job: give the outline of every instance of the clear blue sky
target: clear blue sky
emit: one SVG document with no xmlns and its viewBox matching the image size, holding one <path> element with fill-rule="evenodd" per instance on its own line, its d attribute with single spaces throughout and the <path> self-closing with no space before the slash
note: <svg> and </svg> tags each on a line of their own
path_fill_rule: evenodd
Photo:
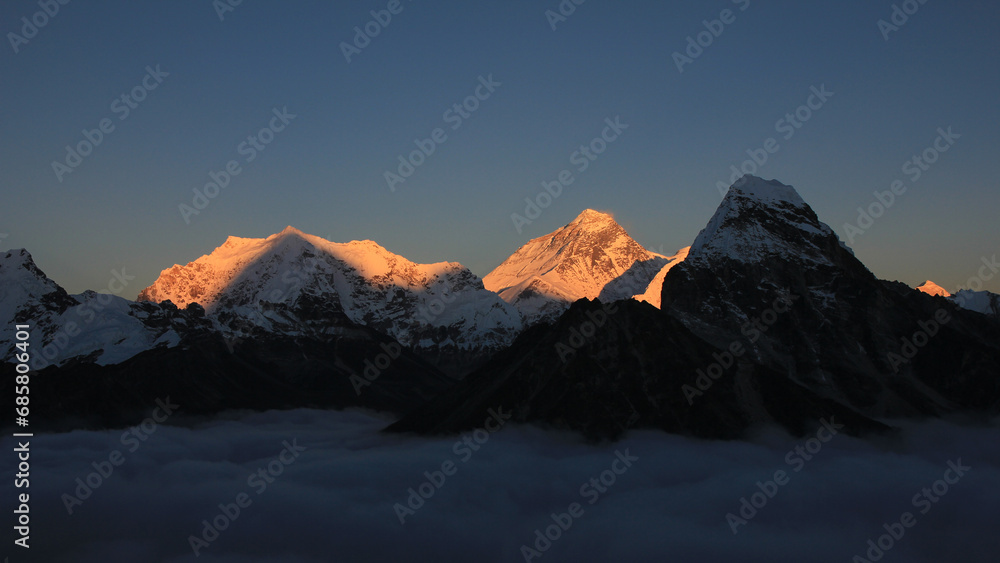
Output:
<svg viewBox="0 0 1000 563">
<path fill-rule="evenodd" d="M 2 247 L 27 248 L 45 272 L 71 292 L 105 288 L 114 268 L 137 276 L 123 295 L 130 298 L 173 263 L 185 263 L 217 247 L 230 235 L 264 237 L 289 225 L 339 242 L 367 238 L 417 262 L 460 261 L 482 277 L 528 239 L 553 231 L 588 207 L 612 212 L 640 244 L 669 253 L 692 242 L 722 199 L 715 185 L 772 136 L 780 147 L 757 174 L 794 185 L 824 220 L 839 232 L 898 178 L 909 190 L 851 246 L 877 275 L 915 285 L 930 277 L 951 291 L 978 272 L 982 257 L 1000 253 L 1000 110 L 997 103 L 1000 8 L 992 1 L 928 2 L 886 41 L 876 22 L 891 17 L 893 1 L 849 0 L 845 2 L 588 0 L 553 31 L 544 11 L 558 8 L 558 0 L 402 1 L 403 10 L 348 64 L 339 46 L 389 2 L 245 0 L 220 21 L 211 0 L 70 2 L 15 53 L 8 36 L 40 10 L 36 1 L 10 0 L 0 4 L 0 28 L 7 39 L 0 49 L 0 170 Z M 519 235 L 510 218 L 563 170 L 573 169 L 575 181 Z M 390 191 L 382 175 L 440 126 L 448 136 L 405 183 Z M 178 208 L 232 159 L 241 163 L 240 174 L 187 225 Z M 605 119 L 619 116 L 629 127 L 583 173 L 569 160 L 574 151 L 603 132 Z M 672 56 L 726 8 L 736 17 L 681 74 Z M 66 160 L 66 145 L 76 145 L 106 117 L 115 129 L 60 183 L 51 162 Z M 962 135 L 915 183 L 903 172 L 903 163 L 934 144 L 939 126 Z M 786 141 L 775 122 L 809 100 L 810 87 L 823 85 L 835 94 Z M 284 107 L 296 117 L 250 163 L 238 147 Z M 480 75 L 501 83 L 455 131 L 444 112 L 476 91 Z M 111 102 L 142 83 L 148 64 L 168 73 L 127 116 Z M 1000 276 L 984 286 L 1000 293 Z"/>
</svg>

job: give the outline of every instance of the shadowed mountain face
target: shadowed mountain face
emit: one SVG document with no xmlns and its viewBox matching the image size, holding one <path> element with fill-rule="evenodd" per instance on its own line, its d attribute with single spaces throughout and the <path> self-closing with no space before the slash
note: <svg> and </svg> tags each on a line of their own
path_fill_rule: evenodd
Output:
<svg viewBox="0 0 1000 563">
<path fill-rule="evenodd" d="M 742 341 L 750 351 L 748 355 L 822 395 L 854 406 L 873 416 L 891 416 L 945 413 L 962 406 L 999 412 L 1000 327 L 982 316 L 959 309 L 948 302 L 898 284 L 880 281 L 850 252 L 789 186 L 748 177 L 732 188 L 706 229 L 699 234 L 687 260 L 670 270 L 662 288 L 662 308 L 704 339 L 719 346 Z M 774 311 L 774 302 L 789 295 L 795 303 L 787 312 Z"/>
<path fill-rule="evenodd" d="M 532 423 L 559 429 L 579 431 L 591 440 L 616 439 L 630 428 L 653 428 L 701 437 L 729 439 L 742 437 L 747 429 L 759 423 L 779 424 L 797 435 L 814 429 L 821 418 L 832 419 L 854 433 L 882 430 L 886 427 L 861 415 L 849 407 L 823 398 L 777 371 L 746 360 L 726 361 L 726 351 L 708 344 L 675 319 L 650 305 L 627 300 L 605 305 L 597 301 L 580 300 L 553 325 L 539 325 L 525 332 L 509 349 L 426 406 L 388 427 L 391 432 L 452 433 L 480 426 L 489 409 L 503 409 L 513 422 Z M 720 357 L 727 366 L 724 377 L 709 382 L 701 396 L 686 396 L 684 385 L 696 385 L 700 374 L 707 374 Z"/>
<path fill-rule="evenodd" d="M 32 427 L 38 430 L 66 431 L 81 428 L 121 427 L 136 424 L 147 417 L 159 398 L 177 404 L 182 415 L 212 415 L 235 409 L 335 408 L 362 407 L 402 414 L 447 388 L 453 381 L 391 339 L 366 328 L 355 326 L 325 340 L 267 336 L 228 341 L 212 330 L 191 334 L 173 348 L 158 348 L 141 353 L 121 363 L 103 366 L 79 360 L 60 367 L 49 367 L 32 375 Z M 6 395 L 13 396 L 14 366 L 6 363 L 1 366 L 3 379 L 0 385 Z"/>
</svg>

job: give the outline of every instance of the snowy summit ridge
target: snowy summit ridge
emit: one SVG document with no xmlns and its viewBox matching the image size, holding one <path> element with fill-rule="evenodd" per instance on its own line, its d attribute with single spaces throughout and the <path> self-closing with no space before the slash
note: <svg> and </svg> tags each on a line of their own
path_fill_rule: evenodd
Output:
<svg viewBox="0 0 1000 563">
<path fill-rule="evenodd" d="M 292 334 L 308 332 L 307 325 L 324 334 L 334 330 L 335 322 L 317 322 L 321 319 L 345 319 L 383 331 L 408 346 L 474 349 L 506 345 L 523 326 L 517 311 L 483 288 L 482 281 L 458 262 L 417 264 L 369 240 L 335 243 L 290 227 L 263 239 L 229 237 L 222 246 L 192 262 L 163 270 L 155 283 L 140 293 L 139 301 L 171 301 L 180 306 L 197 301 L 225 327 L 241 334 L 256 328 Z"/>
</svg>

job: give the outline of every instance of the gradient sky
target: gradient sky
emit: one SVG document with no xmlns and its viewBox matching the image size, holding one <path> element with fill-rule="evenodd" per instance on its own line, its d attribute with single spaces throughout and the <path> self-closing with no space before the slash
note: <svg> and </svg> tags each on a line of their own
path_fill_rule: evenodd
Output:
<svg viewBox="0 0 1000 563">
<path fill-rule="evenodd" d="M 849 0 L 843 2 L 588 0 L 553 31 L 544 11 L 558 8 L 558 0 L 402 1 L 403 10 L 348 64 L 339 47 L 389 2 L 244 0 L 221 21 L 211 0 L 70 2 L 15 53 L 8 36 L 40 9 L 36 1 L 8 0 L 0 4 L 0 29 L 8 39 L 0 49 L 0 178 L 5 203 L 0 212 L 0 248 L 28 248 L 41 268 L 71 293 L 106 288 L 113 269 L 136 276 L 122 295 L 131 298 L 173 264 L 191 261 L 222 244 L 227 236 L 264 237 L 289 225 L 338 242 L 368 238 L 416 262 L 460 261 L 482 277 L 528 240 L 567 224 L 585 207 L 610 211 L 642 245 L 668 254 L 692 242 L 722 199 L 715 185 L 772 136 L 781 147 L 757 173 L 792 185 L 838 233 L 897 178 L 909 188 L 851 247 L 878 276 L 917 285 L 929 277 L 951 291 L 979 272 L 983 258 L 1000 253 L 997 225 L 1000 212 L 999 6 L 986 0 L 928 1 L 886 42 L 876 22 L 891 18 L 893 1 Z M 617 116 L 630 127 L 519 235 L 509 217 L 570 165 L 571 153 L 603 131 L 605 119 Z M 405 183 L 390 191 L 382 175 L 440 126 L 448 137 Z M 187 225 L 177 209 L 231 160 L 240 161 L 242 172 Z M 107 117 L 116 127 L 74 171 L 58 181 L 51 165 Z M 728 8 L 737 18 L 681 74 L 671 56 Z M 934 144 L 938 128 L 950 127 L 962 137 L 915 183 L 903 172 L 903 163 Z M 237 152 L 241 142 L 268 124 L 276 107 L 297 115 L 251 163 Z M 787 141 L 775 122 L 808 101 L 811 87 L 824 85 L 835 94 Z M 444 122 L 444 112 L 474 92 L 481 75 L 502 83 L 456 131 Z M 159 66 L 168 76 L 122 121 L 111 102 L 141 84 L 147 65 Z M 1000 293 L 1000 276 L 983 286 Z"/>
</svg>

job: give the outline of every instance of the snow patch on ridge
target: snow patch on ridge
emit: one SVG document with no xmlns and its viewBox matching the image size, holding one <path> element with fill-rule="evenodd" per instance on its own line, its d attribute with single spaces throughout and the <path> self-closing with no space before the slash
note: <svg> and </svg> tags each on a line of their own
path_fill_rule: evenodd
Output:
<svg viewBox="0 0 1000 563">
<path fill-rule="evenodd" d="M 635 295 L 633 298 L 639 301 L 649 303 L 660 309 L 661 303 L 662 291 L 663 283 L 668 273 L 673 267 L 682 262 L 688 257 L 691 247 L 685 247 L 669 258 L 670 262 L 668 263 L 660 270 L 649 284 L 644 293 Z"/>
</svg>

